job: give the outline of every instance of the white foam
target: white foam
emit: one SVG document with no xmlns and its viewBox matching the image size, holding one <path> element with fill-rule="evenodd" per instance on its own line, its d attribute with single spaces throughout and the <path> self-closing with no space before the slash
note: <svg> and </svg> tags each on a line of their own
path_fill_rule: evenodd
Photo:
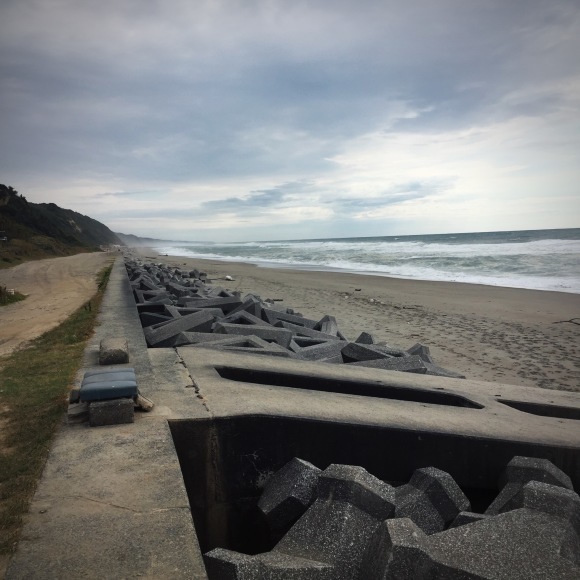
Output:
<svg viewBox="0 0 580 580">
<path fill-rule="evenodd" d="M 214 260 L 253 263 L 266 267 L 287 267 L 312 270 L 338 270 L 364 274 L 437 281 L 453 281 L 466 283 L 580 293 L 580 240 L 542 240 L 518 243 L 479 243 L 451 244 L 410 241 L 397 242 L 376 240 L 370 241 L 343 241 L 277 242 L 256 242 L 236 244 L 214 244 L 210 246 L 169 246 L 159 249 L 162 253 Z"/>
</svg>

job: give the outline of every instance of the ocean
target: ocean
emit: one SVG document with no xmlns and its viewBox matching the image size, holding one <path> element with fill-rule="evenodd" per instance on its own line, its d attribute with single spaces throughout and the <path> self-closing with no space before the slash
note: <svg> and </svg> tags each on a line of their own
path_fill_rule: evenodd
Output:
<svg viewBox="0 0 580 580">
<path fill-rule="evenodd" d="M 286 267 L 297 269 L 346 271 L 355 273 L 413 279 L 458 282 L 576 293 L 580 293 L 580 228 L 571 229 L 395 236 L 225 243 L 198 243 L 170 242 L 156 248 L 159 252 L 171 255 L 250 263 L 265 267 Z"/>
</svg>

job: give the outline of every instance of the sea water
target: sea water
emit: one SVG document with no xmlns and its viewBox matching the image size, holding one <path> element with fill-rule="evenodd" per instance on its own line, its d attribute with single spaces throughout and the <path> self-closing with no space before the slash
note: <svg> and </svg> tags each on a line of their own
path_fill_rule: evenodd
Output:
<svg viewBox="0 0 580 580">
<path fill-rule="evenodd" d="M 157 247 L 159 253 L 208 259 L 251 263 L 263 266 L 318 270 L 336 270 L 367 274 L 413 279 L 460 282 L 576 293 L 580 293 L 580 228 L 571 229 L 395 236 L 225 243 L 190 243 L 178 242 Z"/>
</svg>

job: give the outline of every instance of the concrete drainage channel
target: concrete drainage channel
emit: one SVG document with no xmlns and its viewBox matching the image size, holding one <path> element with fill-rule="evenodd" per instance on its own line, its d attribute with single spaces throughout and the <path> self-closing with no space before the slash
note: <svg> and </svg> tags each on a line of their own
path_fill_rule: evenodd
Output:
<svg viewBox="0 0 580 580">
<path fill-rule="evenodd" d="M 208 287 L 205 275 L 131 263 L 128 268 L 149 347 L 174 345 L 212 416 L 206 419 L 169 421 L 188 494 L 197 535 L 210 580 L 306 578 L 327 579 L 410 578 L 576 578 L 580 572 L 580 499 L 572 489 L 580 484 L 580 396 L 458 380 L 459 374 L 435 366 L 426 347 L 416 344 L 412 353 L 377 344 L 365 332 L 352 344 L 341 335 L 332 316 L 302 323 L 294 312 L 275 312 L 257 296 L 242 297 Z M 326 407 L 331 399 L 341 410 Z M 386 374 L 378 369 L 407 371 Z M 313 364 L 313 359 L 332 364 Z"/>
</svg>

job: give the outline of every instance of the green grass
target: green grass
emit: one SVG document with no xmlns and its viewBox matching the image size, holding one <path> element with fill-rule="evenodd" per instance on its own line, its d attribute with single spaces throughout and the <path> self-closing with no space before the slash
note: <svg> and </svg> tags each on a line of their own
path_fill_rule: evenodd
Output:
<svg viewBox="0 0 580 580">
<path fill-rule="evenodd" d="M 112 267 L 108 266 L 98 274 L 98 290 L 91 300 L 70 316 L 64 323 L 31 342 L 29 347 L 15 352 L 0 360 L 0 554 L 9 554 L 15 549 L 22 522 L 39 479 L 53 438 L 67 405 L 67 396 L 76 372 L 80 366 L 87 341 L 92 334 L 97 314 Z"/>
<path fill-rule="evenodd" d="M 9 293 L 6 287 L 0 286 L 0 306 L 3 306 L 24 300 L 26 296 L 18 292 Z"/>
</svg>

